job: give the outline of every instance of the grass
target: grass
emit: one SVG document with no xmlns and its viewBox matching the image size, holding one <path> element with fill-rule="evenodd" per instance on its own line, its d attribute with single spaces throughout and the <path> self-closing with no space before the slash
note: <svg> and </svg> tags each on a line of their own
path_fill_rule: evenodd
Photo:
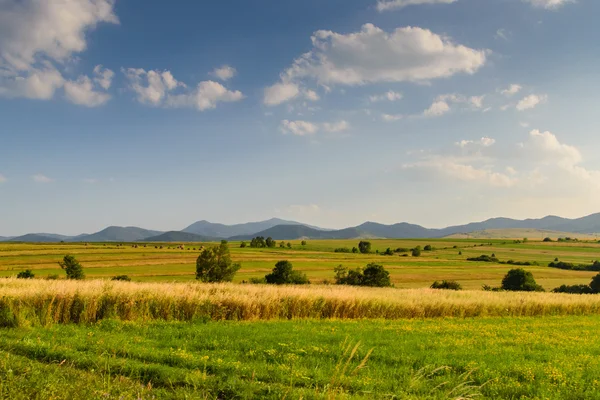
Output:
<svg viewBox="0 0 600 400">
<path fill-rule="evenodd" d="M 429 252 L 423 252 L 421 257 L 411 257 L 333 253 L 336 248 L 357 246 L 358 240 L 309 240 L 307 246 L 301 246 L 300 241 L 292 241 L 293 249 L 263 249 L 239 248 L 239 243 L 231 243 L 233 261 L 242 263 L 242 268 L 236 276 L 236 282 L 262 276 L 269 272 L 277 261 L 284 259 L 291 261 L 296 269 L 303 270 L 314 283 L 333 279 L 333 269 L 340 263 L 350 268 L 360 267 L 372 262 L 380 263 L 390 270 L 392 282 L 399 288 L 427 288 L 436 280 L 457 280 L 467 289 L 480 289 L 483 284 L 497 286 L 508 269 L 506 265 L 486 263 L 466 262 L 467 258 L 494 254 L 502 261 L 508 260 L 538 262 L 540 266 L 526 268 L 533 272 L 538 282 L 548 290 L 563 284 L 587 284 L 595 274 L 590 272 L 557 270 L 545 267 L 555 259 L 578 264 L 588 264 L 600 256 L 600 244 L 595 242 L 545 243 L 538 241 L 516 244 L 511 240 L 446 239 L 430 240 L 405 239 L 401 240 L 372 240 L 373 250 L 382 252 L 389 247 L 393 249 L 432 245 L 436 250 Z M 64 275 L 56 263 L 66 254 L 74 255 L 83 264 L 87 277 L 105 279 L 117 275 L 129 275 L 135 281 L 166 282 L 188 282 L 194 280 L 195 262 L 202 244 L 186 244 L 186 250 L 177 250 L 175 244 L 161 244 L 164 249 L 155 249 L 153 244 L 142 245 L 138 243 L 138 248 L 133 248 L 131 244 L 120 246 L 114 243 L 78 244 L 18 244 L 0 243 L 0 276 L 15 276 L 20 270 L 31 269 L 40 278 L 54 273 Z"/>
<path fill-rule="evenodd" d="M 580 317 L 447 319 L 399 321 L 297 321 L 194 323 L 158 322 L 143 324 L 107 320 L 95 325 L 57 325 L 47 328 L 21 328 L 2 331 L 0 338 L 0 398 L 20 399 L 41 398 L 67 399 L 74 398 L 156 398 L 247 399 L 256 398 L 279 399 L 341 399 L 348 398 L 457 399 L 481 398 L 498 399 L 600 399 L 600 342 L 596 334 L 600 316 Z"/>
</svg>

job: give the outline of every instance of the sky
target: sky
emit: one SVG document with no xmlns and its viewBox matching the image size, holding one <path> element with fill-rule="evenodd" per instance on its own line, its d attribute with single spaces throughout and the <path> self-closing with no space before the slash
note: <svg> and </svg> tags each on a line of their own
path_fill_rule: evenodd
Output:
<svg viewBox="0 0 600 400">
<path fill-rule="evenodd" d="M 155 0 L 0 0 L 0 235 L 9 236 L 38 232 L 70 234 L 91 233 L 113 225 L 177 231 L 200 219 L 231 224 L 279 217 L 335 229 L 372 221 L 384 223 L 409 222 L 435 228 L 498 217 L 535 218 L 550 215 L 578 217 L 600 211 L 600 96 L 600 24 L 600 2 L 593 0 L 242 0 L 166 2 Z"/>
</svg>

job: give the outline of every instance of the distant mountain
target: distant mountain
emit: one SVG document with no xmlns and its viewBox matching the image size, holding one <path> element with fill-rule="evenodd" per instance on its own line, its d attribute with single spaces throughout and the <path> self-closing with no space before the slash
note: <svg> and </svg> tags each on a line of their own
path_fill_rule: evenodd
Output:
<svg viewBox="0 0 600 400">
<path fill-rule="evenodd" d="M 164 232 L 143 229 L 136 227 L 122 227 L 112 226 L 94 234 L 77 236 L 73 241 L 82 242 L 133 242 L 142 240 L 149 237 L 156 236 Z"/>
<path fill-rule="evenodd" d="M 213 223 L 203 220 L 195 223 L 182 230 L 182 232 L 192 233 L 205 236 L 226 238 L 234 236 L 249 235 L 260 232 L 279 225 L 301 225 L 309 227 L 316 230 L 322 230 L 321 228 L 299 223 L 295 221 L 288 221 L 276 218 L 274 218 L 264 221 L 232 225 L 226 225 L 217 223 Z"/>
<path fill-rule="evenodd" d="M 293 240 L 306 238 L 315 239 L 350 239 L 364 237 L 373 237 L 369 233 L 363 232 L 356 228 L 348 228 L 340 230 L 328 231 L 320 230 L 301 225 L 279 225 L 263 231 L 249 235 L 241 235 L 228 238 L 233 241 L 246 240 L 250 240 L 256 236 L 271 237 L 277 240 Z"/>
<path fill-rule="evenodd" d="M 7 240 L 9 242 L 14 242 L 35 243 L 52 243 L 59 242 L 63 239 L 57 239 L 56 237 L 39 234 L 28 234 L 12 238 Z"/>
<path fill-rule="evenodd" d="M 220 241 L 221 238 L 210 237 L 196 234 L 178 231 L 171 231 L 159 235 L 146 238 L 139 240 L 145 242 L 211 242 Z"/>
</svg>

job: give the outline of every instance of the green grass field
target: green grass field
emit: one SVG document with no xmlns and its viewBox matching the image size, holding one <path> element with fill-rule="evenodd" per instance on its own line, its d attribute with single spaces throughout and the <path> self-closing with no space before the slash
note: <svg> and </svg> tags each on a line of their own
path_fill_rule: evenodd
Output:
<svg viewBox="0 0 600 400">
<path fill-rule="evenodd" d="M 597 242 L 545 243 L 538 241 L 516 244 L 511 240 L 444 239 L 440 240 L 373 240 L 373 251 L 384 251 L 389 247 L 393 249 L 432 245 L 436 250 L 422 253 L 421 257 L 412 257 L 333 253 L 336 248 L 357 246 L 357 240 L 336 240 L 308 241 L 307 246 L 301 246 L 299 241 L 292 241 L 293 249 L 263 249 L 239 248 L 239 243 L 231 243 L 232 256 L 235 262 L 241 262 L 242 268 L 236 276 L 236 281 L 247 280 L 252 277 L 262 277 L 271 270 L 277 261 L 286 259 L 292 262 L 295 268 L 304 271 L 314 283 L 333 279 L 333 268 L 341 264 L 348 267 L 359 267 L 371 262 L 383 263 L 389 270 L 394 284 L 399 288 L 411 288 L 428 287 L 435 280 L 447 279 L 459 281 L 465 289 L 479 289 L 483 284 L 497 285 L 510 266 L 498 264 L 467 262 L 466 258 L 493 253 L 501 260 L 536 261 L 540 266 L 528 267 L 542 286 L 549 289 L 565 284 L 587 284 L 595 273 L 550 269 L 545 266 L 556 258 L 566 262 L 587 263 L 600 258 L 600 246 Z M 66 254 L 74 255 L 83 264 L 87 276 L 91 278 L 109 278 L 115 275 L 127 274 L 136 281 L 194 281 L 195 263 L 201 246 L 210 244 L 186 244 L 186 250 L 179 250 L 175 244 L 162 244 L 163 250 L 150 244 L 133 248 L 130 243 L 119 247 L 113 243 L 84 245 L 80 244 L 0 244 L 0 277 L 15 275 L 21 270 L 32 269 L 40 278 L 52 274 L 62 274 L 57 262 Z"/>
<path fill-rule="evenodd" d="M 349 398 L 382 399 L 467 399 L 471 398 L 534 399 L 600 399 L 600 341 L 597 335 L 600 316 L 581 317 L 448 319 L 400 321 L 367 320 L 354 322 L 324 321 L 189 323 L 127 323 L 105 320 L 93 326 L 77 325 L 56 325 L 49 328 L 37 328 L 4 330 L 0 338 L 0 399 L 73 399 L 77 398 L 144 399 L 158 398 L 243 399 L 261 398 L 316 399 Z"/>
</svg>

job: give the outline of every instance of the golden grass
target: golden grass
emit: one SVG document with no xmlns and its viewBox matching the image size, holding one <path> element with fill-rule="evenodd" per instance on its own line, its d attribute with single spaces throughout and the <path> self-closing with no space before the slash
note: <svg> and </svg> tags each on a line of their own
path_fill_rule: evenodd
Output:
<svg viewBox="0 0 600 400">
<path fill-rule="evenodd" d="M 180 283 L 134 283 L 97 280 L 89 281 L 58 281 L 1 279 L 0 284 L 0 326 L 47 325 L 57 323 L 92 323 L 105 318 L 114 318 L 127 321 L 172 320 L 190 321 L 199 319 L 216 320 L 315 319 L 398 319 L 452 317 L 577 315 L 600 314 L 600 296 L 590 295 L 583 296 L 546 293 L 511 293 L 472 291 L 455 292 L 426 289 L 376 289 L 334 286 L 282 287 L 259 285 Z"/>
</svg>

